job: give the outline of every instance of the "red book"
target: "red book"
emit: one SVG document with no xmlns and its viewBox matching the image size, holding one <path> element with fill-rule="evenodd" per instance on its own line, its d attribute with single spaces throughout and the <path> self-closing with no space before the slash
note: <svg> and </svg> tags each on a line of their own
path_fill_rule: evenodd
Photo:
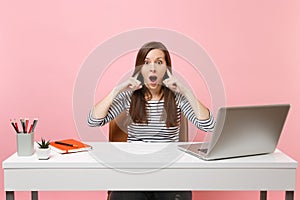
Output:
<svg viewBox="0 0 300 200">
<path fill-rule="evenodd" d="M 65 153 L 71 153 L 83 151 L 87 151 L 92 149 L 92 146 L 89 145 L 77 140 L 71 139 L 64 139 L 66 140 L 62 140 L 54 141 L 50 142 L 50 146 L 52 150 L 56 151 L 56 152 L 64 154 Z"/>
</svg>

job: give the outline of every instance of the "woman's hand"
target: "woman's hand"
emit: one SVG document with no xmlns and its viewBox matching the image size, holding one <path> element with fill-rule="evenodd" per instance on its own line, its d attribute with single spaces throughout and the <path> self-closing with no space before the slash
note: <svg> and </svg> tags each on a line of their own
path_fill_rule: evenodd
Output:
<svg viewBox="0 0 300 200">
<path fill-rule="evenodd" d="M 98 118 L 103 118 L 107 115 L 109 108 L 111 105 L 114 99 L 120 92 L 129 90 L 134 91 L 141 88 L 142 87 L 141 83 L 137 78 L 140 73 L 139 71 L 135 76 L 131 77 L 126 81 L 122 83 L 117 86 L 102 100 L 97 103 L 94 108 L 92 113 L 93 117 Z"/>
<path fill-rule="evenodd" d="M 184 95 L 189 102 L 197 118 L 201 120 L 205 120 L 209 118 L 209 110 L 194 96 L 193 92 L 186 87 L 172 75 L 170 71 L 167 68 L 167 75 L 170 77 L 166 79 L 163 82 L 170 90 L 181 93 L 183 95 Z"/>
<path fill-rule="evenodd" d="M 142 88 L 141 80 L 140 82 L 137 78 L 139 76 L 140 72 L 138 72 L 135 76 L 131 77 L 126 81 L 118 85 L 115 89 L 117 92 L 117 93 L 130 90 L 130 91 L 134 91 L 139 89 Z"/>
<path fill-rule="evenodd" d="M 167 88 L 168 87 L 171 90 L 175 92 L 179 92 L 179 93 L 183 92 L 184 87 L 183 84 L 174 77 L 169 70 L 168 68 L 167 71 L 168 78 L 163 81 L 163 82 Z"/>
</svg>

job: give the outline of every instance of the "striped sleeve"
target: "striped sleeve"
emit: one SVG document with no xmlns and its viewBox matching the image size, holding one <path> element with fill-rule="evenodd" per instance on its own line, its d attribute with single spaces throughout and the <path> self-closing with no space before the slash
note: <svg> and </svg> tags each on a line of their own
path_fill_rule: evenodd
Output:
<svg viewBox="0 0 300 200">
<path fill-rule="evenodd" d="M 118 94 L 116 98 L 113 101 L 108 111 L 107 115 L 103 118 L 97 118 L 93 117 L 92 112 L 93 112 L 92 109 L 89 113 L 88 118 L 88 125 L 92 127 L 101 126 L 103 126 L 108 123 L 119 115 L 125 108 L 126 102 L 128 102 L 129 97 L 129 93 L 124 92 L 119 94 Z"/>
<path fill-rule="evenodd" d="M 188 120 L 190 121 L 199 129 L 206 132 L 212 132 L 214 128 L 215 123 L 213 115 L 209 110 L 209 118 L 205 120 L 201 120 L 197 118 L 189 102 L 183 95 L 179 94 L 180 95 L 177 95 L 179 103 L 179 105 L 181 109 L 181 111 Z"/>
</svg>

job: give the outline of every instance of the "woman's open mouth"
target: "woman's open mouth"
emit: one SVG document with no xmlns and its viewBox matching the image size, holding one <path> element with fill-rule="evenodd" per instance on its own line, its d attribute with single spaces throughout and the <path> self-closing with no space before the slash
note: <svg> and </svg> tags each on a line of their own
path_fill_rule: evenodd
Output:
<svg viewBox="0 0 300 200">
<path fill-rule="evenodd" d="M 153 75 L 149 77 L 149 80 L 152 82 L 150 83 L 155 83 L 157 79 L 157 76 L 153 76 Z"/>
</svg>

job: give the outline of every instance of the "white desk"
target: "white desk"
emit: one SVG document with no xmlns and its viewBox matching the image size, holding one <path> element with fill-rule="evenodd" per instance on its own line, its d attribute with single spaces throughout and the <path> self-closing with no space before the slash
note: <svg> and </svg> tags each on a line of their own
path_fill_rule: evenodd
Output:
<svg viewBox="0 0 300 200">
<path fill-rule="evenodd" d="M 14 191 L 32 191 L 32 199 L 38 199 L 38 191 L 73 191 L 118 190 L 220 190 L 261 191 L 261 199 L 266 199 L 267 191 L 272 190 L 281 190 L 286 191 L 286 199 L 292 200 L 296 186 L 296 174 L 297 162 L 293 160 L 283 153 L 277 150 L 272 154 L 214 161 L 205 161 L 179 151 L 175 143 L 170 144 L 114 143 L 90 143 L 95 148 L 90 152 L 85 152 L 61 155 L 53 152 L 49 160 L 38 160 L 36 155 L 25 157 L 18 157 L 15 153 L 7 159 L 1 164 L 4 170 L 4 189 L 6 192 L 6 199 L 10 200 L 14 199 Z M 157 153 L 155 149 L 161 149 Z M 121 153 L 125 151 L 130 153 Z M 138 152 L 137 154 L 129 152 Z"/>
</svg>

